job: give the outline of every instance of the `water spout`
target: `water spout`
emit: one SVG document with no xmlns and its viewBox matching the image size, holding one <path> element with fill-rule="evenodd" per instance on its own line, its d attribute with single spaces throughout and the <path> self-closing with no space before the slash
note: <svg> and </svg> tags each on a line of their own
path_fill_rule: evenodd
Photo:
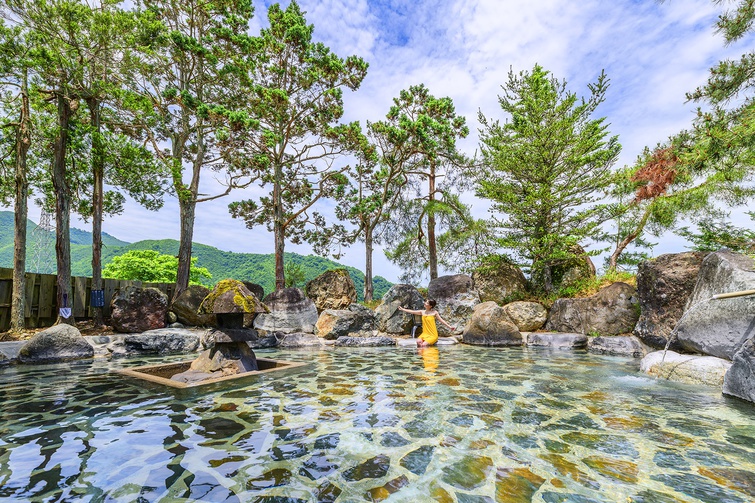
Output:
<svg viewBox="0 0 755 503">
<path fill-rule="evenodd" d="M 722 299 L 733 298 L 743 296 L 751 295 L 755 294 L 755 290 L 744 290 L 742 291 L 738 291 L 713 295 L 710 299 Z"/>
</svg>

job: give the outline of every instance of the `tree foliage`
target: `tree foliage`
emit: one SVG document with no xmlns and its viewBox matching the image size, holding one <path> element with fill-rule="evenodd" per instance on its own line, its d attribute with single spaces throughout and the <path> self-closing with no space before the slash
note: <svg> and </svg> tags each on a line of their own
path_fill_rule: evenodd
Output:
<svg viewBox="0 0 755 503">
<path fill-rule="evenodd" d="M 86 63 L 69 40 L 77 34 L 82 23 L 86 23 L 87 11 L 85 5 L 68 0 L 3 0 L 2 5 L 25 32 L 32 52 L 30 72 L 39 87 L 39 91 L 54 108 L 56 120 L 52 145 L 51 168 L 49 177 L 54 194 L 56 225 L 57 304 L 63 307 L 66 297 L 71 298 L 70 246 L 69 241 L 71 204 L 73 199 L 72 181 L 76 178 L 76 166 L 68 163 L 72 119 L 80 106 L 75 91 L 75 80 L 85 69 Z M 58 322 L 73 323 L 73 319 L 60 317 Z"/>
<path fill-rule="evenodd" d="M 448 97 L 436 98 L 425 85 L 421 84 L 401 91 L 383 122 L 376 124 L 374 131 L 385 136 L 392 144 L 401 148 L 404 153 L 404 171 L 407 181 L 401 188 L 400 197 L 394 206 L 393 219 L 385 224 L 384 230 L 387 240 L 391 243 L 386 250 L 386 256 L 403 270 L 402 281 L 413 283 L 429 273 L 430 280 L 438 277 L 438 266 L 452 263 L 456 254 L 463 252 L 459 243 L 451 239 L 450 230 L 466 226 L 470 221 L 469 209 L 458 196 L 466 186 L 462 175 L 470 161 L 457 149 L 457 141 L 467 136 L 469 131 L 464 117 L 457 115 L 452 99 Z"/>
<path fill-rule="evenodd" d="M 148 134 L 153 150 L 170 171 L 173 190 L 179 202 L 180 237 L 179 266 L 175 294 L 179 295 L 188 286 L 196 207 L 198 203 L 225 196 L 234 188 L 246 186 L 247 178 L 235 176 L 231 166 L 221 154 L 217 145 L 227 137 L 228 123 L 236 110 L 233 88 L 233 76 L 246 70 L 244 60 L 253 49 L 247 32 L 253 13 L 251 0 L 222 0 L 215 2 L 192 0 L 178 2 L 171 0 L 144 0 L 140 2 L 140 15 L 145 19 L 139 32 L 155 41 L 133 56 L 132 87 L 136 92 L 126 97 L 144 105 L 144 111 L 134 115 L 135 122 Z M 200 191 L 201 174 L 207 170 L 212 170 L 220 174 L 224 187 L 216 193 L 205 194 Z"/>
<path fill-rule="evenodd" d="M 403 164 L 395 159 L 389 151 L 390 145 L 379 143 L 376 147 L 378 154 L 369 156 L 356 166 L 354 187 L 345 200 L 347 203 L 336 208 L 336 215 L 342 219 L 350 221 L 356 225 L 355 237 L 365 243 L 365 282 L 363 295 L 366 301 L 372 301 L 374 292 L 373 285 L 373 259 L 374 245 L 382 243 L 382 235 L 378 230 L 387 222 L 400 195 L 400 187 L 406 183 L 406 176 L 403 171 Z M 368 123 L 368 131 L 372 125 Z"/>
<path fill-rule="evenodd" d="M 615 267 L 627 245 L 642 236 L 647 224 L 655 235 L 675 227 L 682 218 L 687 217 L 698 223 L 700 234 L 696 234 L 685 227 L 678 230 L 679 234 L 693 241 L 696 248 L 705 249 L 715 243 L 728 243 L 735 247 L 744 245 L 739 237 L 747 237 L 743 230 L 723 222 L 720 215 L 721 205 L 737 206 L 748 202 L 755 194 L 755 189 L 752 185 L 755 160 L 755 103 L 750 91 L 755 82 L 755 53 L 749 51 L 737 61 L 725 59 L 712 68 L 706 84 L 687 94 L 687 99 L 701 103 L 691 127 L 678 133 L 652 150 L 647 149 L 634 165 L 626 168 L 619 173 L 613 193 L 621 202 L 611 211 L 624 223 L 611 258 L 610 267 Z M 751 32 L 755 14 L 751 1 L 741 0 L 719 17 L 716 27 L 728 43 L 735 42 Z"/>
<path fill-rule="evenodd" d="M 326 216 L 316 210 L 316 203 L 330 199 L 338 201 L 346 195 L 349 181 L 347 175 L 348 165 L 335 165 L 343 155 L 358 151 L 366 147 L 365 140 L 358 123 L 342 124 L 338 122 L 343 115 L 343 87 L 356 91 L 366 74 L 368 63 L 355 56 L 340 59 L 323 44 L 312 40 L 313 26 L 308 24 L 298 4 L 294 0 L 284 10 L 276 3 L 268 9 L 269 28 L 263 30 L 254 43 L 257 50 L 255 64 L 247 76 L 248 89 L 238 100 L 243 100 L 248 115 L 238 117 L 231 127 L 227 144 L 236 165 L 269 193 L 257 199 L 249 199 L 233 203 L 228 207 L 233 217 L 243 219 L 249 229 L 263 224 L 274 234 L 276 262 L 276 288 L 285 288 L 284 252 L 286 239 L 296 244 L 308 242 L 317 253 L 339 256 L 340 245 L 348 244 L 349 234 L 343 225 L 327 221 Z"/>
<path fill-rule="evenodd" d="M 113 257 L 103 270 L 103 277 L 116 279 L 131 280 L 158 283 L 175 283 L 178 265 L 178 258 L 173 255 L 165 255 L 153 250 L 132 250 L 118 256 Z M 191 265 L 190 284 L 200 284 L 203 277 L 211 280 L 212 276 L 207 268 L 196 266 L 197 258 L 192 258 Z"/>
<path fill-rule="evenodd" d="M 477 174 L 477 194 L 492 201 L 491 212 L 500 212 L 502 216 L 493 218 L 498 227 L 501 246 L 514 251 L 515 255 L 529 264 L 533 283 L 537 289 L 549 291 L 553 288 L 549 272 L 555 262 L 573 258 L 576 245 L 596 236 L 602 218 L 601 207 L 597 203 L 610 182 L 611 169 L 621 149 L 616 136 L 608 137 L 608 126 L 603 118 L 591 118 L 604 99 L 609 82 L 602 72 L 596 82 L 589 85 L 590 95 L 587 100 L 566 89 L 566 81 L 560 81 L 536 64 L 531 72 L 522 71 L 517 75 L 511 70 L 499 101 L 502 110 L 510 116 L 503 122 L 491 121 L 480 112 L 482 153 L 485 163 L 492 169 L 491 173 L 484 171 Z"/>
<path fill-rule="evenodd" d="M 361 161 L 355 168 L 353 189 L 346 199 L 347 204 L 339 206 L 336 211 L 337 217 L 350 221 L 357 226 L 355 233 L 356 237 L 365 243 L 365 278 L 364 299 L 369 302 L 373 300 L 373 254 L 375 244 L 381 244 L 392 219 L 399 203 L 403 192 L 409 181 L 409 171 L 413 165 L 414 148 L 407 138 L 406 132 L 389 121 L 367 122 L 367 134 L 370 146 L 361 153 Z"/>
<path fill-rule="evenodd" d="M 285 270 L 286 280 L 285 284 L 286 288 L 297 287 L 303 287 L 305 283 L 306 277 L 305 271 L 301 264 L 292 261 L 288 261 L 285 266 Z"/>
<path fill-rule="evenodd" d="M 124 94 L 127 55 L 138 45 L 132 34 L 137 31 L 138 18 L 133 11 L 121 9 L 119 1 L 105 0 L 87 3 L 65 0 L 3 0 L 25 49 L 13 65 L 16 70 L 26 70 L 30 84 L 27 98 L 33 105 L 34 141 L 27 172 L 39 196 L 40 204 L 47 209 L 55 208 L 59 243 L 57 258 L 59 293 L 68 291 L 69 275 L 67 271 L 71 253 L 66 244 L 71 211 L 77 212 L 87 219 L 91 218 L 93 227 L 93 289 L 100 289 L 101 224 L 103 215 L 121 213 L 126 193 L 147 207 L 158 208 L 161 204 L 163 174 L 146 148 L 124 132 L 119 115 L 124 102 L 116 98 Z M 101 310 L 95 308 L 94 317 L 95 325 L 102 324 Z M 36 177 L 34 173 L 44 173 L 45 177 Z M 52 152 L 46 142 L 54 145 Z"/>
<path fill-rule="evenodd" d="M 752 183 L 755 163 L 755 100 L 752 91 L 755 81 L 755 52 L 749 50 L 737 60 L 723 60 L 711 69 L 707 82 L 686 95 L 688 99 L 701 104 L 691 129 L 683 131 L 670 140 L 680 159 L 680 164 L 698 182 L 697 197 L 709 203 L 707 215 L 695 215 L 706 242 L 714 241 L 712 233 L 721 232 L 720 242 L 730 241 L 737 232 L 735 227 L 721 224 L 721 204 L 735 206 L 747 203 L 755 194 L 755 188 Z M 730 44 L 752 34 L 755 11 L 750 0 L 736 0 L 732 7 L 721 14 L 716 24 L 717 31 L 723 35 L 726 43 Z M 720 0 L 713 0 L 718 4 L 725 4 Z"/>
<path fill-rule="evenodd" d="M 747 228 L 737 227 L 727 220 L 730 214 L 723 212 L 718 212 L 696 221 L 697 232 L 691 230 L 689 226 L 684 226 L 677 230 L 678 234 L 690 241 L 693 245 L 693 249 L 697 251 L 713 252 L 722 248 L 726 248 L 732 251 L 747 254 L 755 254 L 755 232 Z M 755 220 L 755 212 L 747 212 L 751 220 Z"/>
</svg>

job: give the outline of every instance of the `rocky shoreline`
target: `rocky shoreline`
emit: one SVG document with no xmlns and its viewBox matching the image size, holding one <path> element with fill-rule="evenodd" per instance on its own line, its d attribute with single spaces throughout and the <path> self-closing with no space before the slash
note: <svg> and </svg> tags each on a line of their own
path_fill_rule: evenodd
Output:
<svg viewBox="0 0 755 503">
<path fill-rule="evenodd" d="M 640 358 L 639 370 L 660 378 L 719 387 L 725 394 L 755 403 L 755 295 L 716 301 L 714 295 L 751 288 L 755 283 L 755 261 L 750 257 L 723 250 L 705 255 L 697 252 L 664 255 L 640 265 L 636 287 L 617 281 L 588 298 L 559 299 L 548 309 L 536 302 L 504 302 L 522 287 L 521 271 L 509 269 L 485 277 L 458 275 L 440 277 L 430 283 L 427 294 L 438 302 L 437 311 L 458 330 L 452 333 L 442 326 L 438 328 L 444 344 L 460 343 L 492 347 L 528 346 L 564 350 L 586 350 L 593 353 Z M 250 348 L 390 346 L 399 344 L 413 332 L 415 318 L 397 309 L 401 306 L 420 310 L 424 298 L 413 285 L 394 285 L 374 310 L 356 303 L 356 291 L 348 275 L 330 271 L 309 283 L 306 289 L 289 288 L 264 296 L 259 285 L 224 279 L 213 290 L 193 285 L 169 307 L 167 298 L 155 299 L 157 290 L 131 287 L 113 296 L 113 327 L 119 332 L 85 337 L 74 327 L 62 324 L 43 331 L 23 343 L 0 343 L 0 363 L 43 363 L 98 356 L 119 357 L 199 352 L 213 346 L 215 333 L 227 330 L 247 330 Z"/>
</svg>

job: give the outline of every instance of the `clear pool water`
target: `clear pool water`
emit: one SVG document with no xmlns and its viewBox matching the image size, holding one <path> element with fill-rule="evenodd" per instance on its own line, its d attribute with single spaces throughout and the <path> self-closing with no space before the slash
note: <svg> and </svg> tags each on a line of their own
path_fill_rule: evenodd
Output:
<svg viewBox="0 0 755 503">
<path fill-rule="evenodd" d="M 719 390 L 654 380 L 638 373 L 638 361 L 579 353 L 458 346 L 423 350 L 399 348 L 335 348 L 317 351 L 256 351 L 261 356 L 309 362 L 303 371 L 223 391 L 185 395 L 111 374 L 111 368 L 187 358 L 183 357 L 121 361 L 96 360 L 92 362 L 37 367 L 13 366 L 0 369 L 0 501 L 281 502 L 441 501 L 446 502 L 755 502 L 755 405 L 724 397 Z"/>
</svg>

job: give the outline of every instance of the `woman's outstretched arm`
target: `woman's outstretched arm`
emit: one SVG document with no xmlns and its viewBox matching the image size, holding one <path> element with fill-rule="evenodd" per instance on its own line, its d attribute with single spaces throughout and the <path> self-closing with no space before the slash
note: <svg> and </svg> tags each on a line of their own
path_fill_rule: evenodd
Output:
<svg viewBox="0 0 755 503">
<path fill-rule="evenodd" d="M 455 327 L 452 326 L 443 319 L 439 313 L 439 312 L 436 311 L 435 315 L 436 319 L 440 321 L 441 322 L 452 331 L 455 331 Z"/>
<path fill-rule="evenodd" d="M 404 312 L 416 315 L 420 315 L 424 312 L 421 310 L 413 310 L 407 309 L 401 306 L 399 306 L 398 309 Z"/>
</svg>

